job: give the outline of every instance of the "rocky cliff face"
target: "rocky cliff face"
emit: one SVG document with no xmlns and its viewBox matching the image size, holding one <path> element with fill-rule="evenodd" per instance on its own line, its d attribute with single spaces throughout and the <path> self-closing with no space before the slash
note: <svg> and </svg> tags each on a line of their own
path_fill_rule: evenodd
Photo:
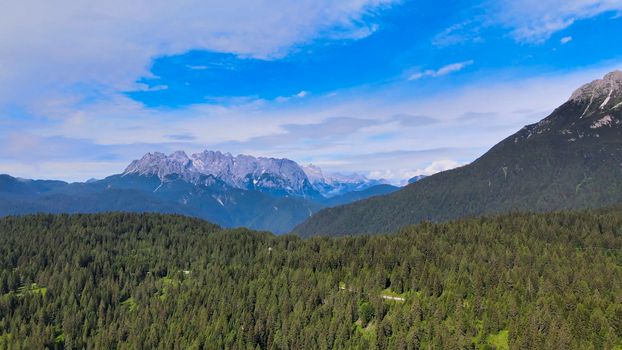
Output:
<svg viewBox="0 0 622 350">
<path fill-rule="evenodd" d="M 328 198 L 354 191 L 361 191 L 374 186 L 387 183 L 385 181 L 369 179 L 362 175 L 356 174 L 349 175 L 337 174 L 325 175 L 319 167 L 311 165 L 304 167 L 289 159 L 266 158 L 243 155 L 234 156 L 228 153 L 207 150 L 190 156 L 181 150 L 168 155 L 157 152 L 147 154 L 140 159 L 132 162 L 125 170 L 123 174 L 135 174 L 147 176 L 157 176 L 164 181 L 169 176 L 174 175 L 192 183 L 196 183 L 204 176 L 209 175 L 214 176 L 228 185 L 239 189 L 254 190 L 286 196 L 295 196 L 305 198 Z"/>
<path fill-rule="evenodd" d="M 174 174 L 189 182 L 195 183 L 203 176 L 210 175 L 219 179 L 228 185 L 238 189 L 257 190 L 264 192 L 272 192 L 276 194 L 297 196 L 305 198 L 312 198 L 320 195 L 310 183 L 305 173 L 297 163 L 287 159 L 266 158 L 243 155 L 233 156 L 228 153 L 214 152 L 215 151 L 206 151 L 188 156 L 182 151 L 177 151 L 168 156 L 161 153 L 148 153 L 139 160 L 133 161 L 122 174 L 155 175 L 163 179 Z"/>
</svg>

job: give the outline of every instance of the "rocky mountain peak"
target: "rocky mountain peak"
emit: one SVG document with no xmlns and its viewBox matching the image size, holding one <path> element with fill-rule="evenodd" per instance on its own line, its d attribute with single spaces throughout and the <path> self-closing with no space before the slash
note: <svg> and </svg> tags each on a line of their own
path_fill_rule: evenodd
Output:
<svg viewBox="0 0 622 350">
<path fill-rule="evenodd" d="M 622 109 L 622 71 L 617 70 L 607 74 L 602 79 L 596 80 L 581 87 L 573 94 L 570 101 L 580 108 L 576 113 L 580 121 L 587 121 L 591 123 L 590 128 L 597 129 L 606 125 L 611 126 L 616 125 L 620 125 L 620 120 Z"/>
<path fill-rule="evenodd" d="M 169 155 L 158 152 L 145 154 L 141 159 L 133 161 L 125 170 L 123 175 L 134 174 L 146 176 L 157 176 L 163 181 L 172 175 L 192 183 L 200 182 L 203 176 L 212 176 L 230 186 L 238 189 L 256 190 L 284 195 L 290 195 L 304 197 L 315 197 L 320 195 L 330 197 L 352 191 L 362 190 L 386 182 L 381 180 L 371 180 L 362 175 L 354 174 L 350 175 L 334 174 L 326 176 L 319 167 L 312 165 L 304 167 L 289 159 L 258 157 L 247 155 L 233 155 L 216 151 L 206 150 L 189 156 L 183 151 L 177 151 Z"/>
<path fill-rule="evenodd" d="M 190 160 L 186 153 L 183 151 L 176 151 L 169 156 L 170 158 L 179 161 L 188 161 Z"/>
<path fill-rule="evenodd" d="M 184 152 L 178 151 L 168 156 L 160 152 L 148 153 L 143 156 L 140 160 L 134 160 L 125 170 L 123 174 L 135 173 L 141 175 L 156 175 L 160 177 L 164 177 L 171 174 L 189 174 L 191 171 L 191 161 Z"/>
<path fill-rule="evenodd" d="M 310 182 L 313 184 L 321 182 L 325 182 L 324 176 L 321 168 L 315 165 L 311 164 L 301 167 L 307 176 Z"/>
<path fill-rule="evenodd" d="M 550 115 L 537 123 L 525 126 L 521 131 L 512 136 L 513 142 L 518 143 L 540 137 L 550 138 L 552 134 L 568 143 L 581 142 L 593 142 L 610 133 L 619 133 L 622 128 L 622 71 L 616 70 L 605 75 L 602 79 L 598 79 L 582 86 L 573 93 L 569 101 L 558 108 Z"/>
<path fill-rule="evenodd" d="M 600 107 L 606 108 L 609 102 L 612 102 L 613 97 L 622 98 L 622 71 L 616 70 L 605 75 L 602 79 L 598 79 L 584 85 L 575 91 L 571 96 L 570 101 L 582 103 L 586 102 L 593 103 L 597 100 L 602 99 Z"/>
<path fill-rule="evenodd" d="M 310 183 L 301 167 L 296 163 L 287 159 L 265 158 L 258 158 L 246 155 L 233 156 L 229 153 L 207 150 L 188 156 L 184 151 L 177 151 L 169 155 L 158 152 L 145 154 L 140 160 L 134 160 L 126 169 L 122 175 L 135 174 L 149 176 L 157 176 L 164 182 L 170 175 L 174 175 L 189 182 L 195 183 L 200 180 L 202 176 L 213 176 L 228 185 L 235 188 L 257 190 L 267 192 L 306 197 L 318 194 Z"/>
</svg>

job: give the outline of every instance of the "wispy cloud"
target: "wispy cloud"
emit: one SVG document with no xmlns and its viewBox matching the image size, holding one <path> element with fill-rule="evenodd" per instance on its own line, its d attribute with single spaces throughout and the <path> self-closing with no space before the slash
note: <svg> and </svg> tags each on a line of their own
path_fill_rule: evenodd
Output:
<svg viewBox="0 0 622 350">
<path fill-rule="evenodd" d="M 480 43 L 484 41 L 484 39 L 481 34 L 482 25 L 478 21 L 471 19 L 455 24 L 447 28 L 435 36 L 432 41 L 433 45 L 441 47 L 464 44 L 471 43 Z"/>
<path fill-rule="evenodd" d="M 541 43 L 549 39 L 553 33 L 566 29 L 578 20 L 589 18 L 608 12 L 622 11 L 622 2 L 618 0 L 549 0 L 545 1 L 537 0 L 496 0 L 487 2 L 490 9 L 488 21 L 506 26 L 512 29 L 512 35 L 518 42 L 533 43 Z"/>
<path fill-rule="evenodd" d="M 187 68 L 191 70 L 206 70 L 210 68 L 206 65 L 186 65 L 186 69 Z"/>
<path fill-rule="evenodd" d="M 196 139 L 196 137 L 189 133 L 182 133 L 180 134 L 175 134 L 167 135 L 170 139 L 180 141 L 191 141 Z"/>
<path fill-rule="evenodd" d="M 302 99 L 308 96 L 309 96 L 309 92 L 304 90 L 302 90 L 295 94 L 290 96 L 280 96 L 275 99 L 276 102 L 280 102 L 281 103 L 290 101 L 293 99 Z"/>
<path fill-rule="evenodd" d="M 401 126 L 410 127 L 419 127 L 433 124 L 438 122 L 438 120 L 434 118 L 428 116 L 416 115 L 403 114 L 399 114 L 392 117 L 392 119 L 400 123 Z"/>
<path fill-rule="evenodd" d="M 373 22 L 376 11 L 392 4 L 395 0 L 335 0 L 267 1 L 234 0 L 223 2 L 191 0 L 180 3 L 135 0 L 128 4 L 117 0 L 91 3 L 71 0 L 60 0 L 53 3 L 32 0 L 3 4 L 0 26 L 0 108 L 9 103 L 27 108 L 51 100 L 71 98 L 88 100 L 106 95 L 145 88 L 136 83 L 142 77 L 151 77 L 150 66 L 154 58 L 185 53 L 191 50 L 205 50 L 263 59 L 275 59 L 283 57 L 303 45 L 321 39 L 357 40 L 372 34 L 376 27 Z M 195 65 L 188 69 L 202 69 L 209 66 Z"/>
<path fill-rule="evenodd" d="M 367 174 L 370 178 L 383 179 L 393 179 L 395 184 L 404 185 L 408 184 L 408 180 L 416 176 L 423 175 L 429 176 L 440 172 L 456 168 L 462 164 L 450 159 L 439 159 L 433 161 L 423 168 L 411 169 L 413 168 L 392 169 L 376 170 Z M 396 182 L 395 179 L 402 179 Z"/>
<path fill-rule="evenodd" d="M 462 70 L 468 66 L 474 63 L 473 59 L 468 61 L 464 61 L 446 65 L 438 69 L 434 70 L 427 70 L 411 74 L 408 78 L 408 80 L 417 80 L 422 78 L 431 77 L 439 77 L 454 73 Z"/>
<path fill-rule="evenodd" d="M 577 21 L 594 17 L 609 12 L 613 12 L 611 19 L 619 18 L 622 13 L 622 1 L 618 0 L 485 0 L 470 9 L 470 18 L 447 27 L 433 38 L 432 43 L 436 46 L 442 47 L 470 43 L 481 43 L 485 41 L 487 33 L 491 28 L 504 28 L 516 42 L 528 44 L 542 44 L 554 34 L 570 27 Z M 560 43 L 565 44 L 572 40 L 571 36 L 565 36 Z"/>
<path fill-rule="evenodd" d="M 571 36 L 566 36 L 562 38 L 561 37 L 560 42 L 563 46 L 564 45 L 572 41 L 573 39 L 573 37 Z"/>
<path fill-rule="evenodd" d="M 380 174 L 396 184 L 410 175 L 443 170 L 438 164 L 466 164 L 524 125 L 538 121 L 567 99 L 574 88 L 605 73 L 615 67 L 565 75 L 504 81 L 481 80 L 477 85 L 458 87 L 430 96 L 405 96 L 390 99 L 392 86 L 387 90 L 339 92 L 340 98 L 312 96 L 306 104 L 283 104 L 272 101 L 250 100 L 228 105 L 194 105 L 175 110 L 150 109 L 125 98 L 77 106 L 70 103 L 48 106 L 46 110 L 50 118 L 47 123 L 34 126 L 28 121 L 2 120 L 11 128 L 0 128 L 0 168 L 17 176 L 78 180 L 118 173 L 132 160 L 149 151 L 171 152 L 178 149 L 195 152 L 206 148 L 238 153 L 289 158 L 302 163 L 313 163 L 324 167 L 326 171 L 354 172 Z M 87 170 L 81 167 L 94 162 L 102 163 Z M 106 159 L 98 159 L 99 155 L 111 155 Z"/>
<path fill-rule="evenodd" d="M 143 86 L 136 82 L 149 75 L 154 58 L 195 50 L 207 50 L 231 54 L 234 58 L 281 59 L 317 40 L 357 40 L 381 31 L 374 22 L 377 11 L 394 2 L 389 0 L 209 1 L 192 0 L 178 4 L 137 0 L 126 6 L 115 0 L 88 4 L 71 0 L 60 0 L 53 3 L 26 0 L 4 6 L 0 33 L 0 169 L 18 176 L 77 180 L 117 173 L 130 161 L 149 151 L 171 152 L 179 148 L 192 152 L 207 148 L 263 156 L 286 157 L 303 163 L 314 162 L 330 171 L 376 173 L 397 182 L 410 175 L 433 172 L 470 161 L 521 126 L 538 120 L 567 99 L 572 89 L 605 73 L 610 67 L 554 75 L 500 79 L 504 74 L 494 74 L 494 79 L 474 72 L 475 79 L 468 85 L 448 86 L 437 92 L 415 91 L 420 86 L 407 80 L 447 76 L 475 63 L 471 60 L 441 66 L 422 64 L 420 72 L 406 71 L 397 82 L 362 82 L 360 87 L 339 88 L 331 93 L 302 84 L 282 94 L 286 97 L 269 100 L 252 96 L 215 97 L 174 108 L 150 108 L 122 93 L 139 89 L 161 89 L 166 84 Z M 562 23 L 544 26 L 545 36 L 575 20 L 616 7 L 617 0 L 587 11 L 575 1 L 550 0 L 560 8 L 540 5 L 548 1 L 533 1 L 533 15 L 520 7 L 515 12 L 509 0 L 495 7 L 488 2 L 497 24 L 511 30 L 519 41 L 521 28 L 537 28 L 540 22 Z M 478 39 L 480 22 L 475 21 L 447 30 L 443 45 Z M 194 61 L 181 74 L 209 75 L 217 62 Z M 530 1 L 515 1 L 529 8 Z M 236 69 L 225 60 L 225 68 Z M 401 65 L 392 72 L 404 72 Z"/>
</svg>

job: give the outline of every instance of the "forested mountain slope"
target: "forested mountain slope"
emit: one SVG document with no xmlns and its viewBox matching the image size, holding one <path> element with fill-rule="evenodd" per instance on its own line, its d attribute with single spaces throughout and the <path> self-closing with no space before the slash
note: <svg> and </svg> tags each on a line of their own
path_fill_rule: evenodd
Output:
<svg viewBox="0 0 622 350">
<path fill-rule="evenodd" d="M 213 224 L 185 217 L 150 214 L 43 215 L 0 218 L 0 349 L 84 348 L 213 349 L 455 349 L 459 348 L 496 349 L 615 349 L 622 344 L 622 212 L 618 210 L 592 212 L 531 215 L 514 215 L 458 221 L 445 224 L 420 224 L 391 235 L 302 239 L 295 236 L 277 236 L 244 230 L 222 230 Z"/>
<path fill-rule="evenodd" d="M 391 195 L 368 199 L 345 206 L 322 210 L 293 231 L 304 236 L 317 235 L 336 235 L 387 232 L 425 220 L 442 221 L 476 215 L 517 211 L 531 211 L 535 212 L 605 206 L 622 202 L 622 72 L 616 71 L 577 90 L 568 101 L 539 123 L 527 126 L 498 144 L 471 164 L 422 179 Z"/>
</svg>

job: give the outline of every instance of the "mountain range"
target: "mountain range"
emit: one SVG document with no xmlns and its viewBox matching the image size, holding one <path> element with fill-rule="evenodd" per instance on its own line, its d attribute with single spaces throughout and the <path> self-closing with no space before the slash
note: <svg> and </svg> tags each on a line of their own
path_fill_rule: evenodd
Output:
<svg viewBox="0 0 622 350">
<path fill-rule="evenodd" d="M 226 227 L 242 226 L 281 233 L 293 231 L 303 236 L 390 232 L 405 226 L 424 221 L 444 221 L 464 217 L 518 211 L 538 212 L 606 206 L 622 202 L 622 72 L 615 71 L 577 89 L 567 101 L 538 123 L 526 126 L 496 145 L 471 164 L 430 176 L 415 176 L 404 189 L 392 186 L 381 180 L 369 179 L 362 175 L 325 174 L 315 165 L 302 166 L 291 160 L 207 151 L 188 155 L 183 150 L 167 155 L 160 153 L 149 153 L 128 165 L 124 172 L 99 180 L 92 180 L 82 183 L 22 179 L 0 174 L 0 216 L 40 212 L 59 213 L 118 211 L 175 213 L 202 218 Z"/>
<path fill-rule="evenodd" d="M 444 221 L 457 218 L 516 211 L 540 212 L 605 206 L 622 202 L 622 71 L 613 71 L 603 78 L 584 85 L 574 92 L 570 99 L 538 123 L 526 126 L 499 143 L 471 164 L 423 178 L 390 195 L 362 200 L 348 205 L 322 210 L 293 231 L 303 236 L 322 235 L 341 235 L 388 232 L 423 221 Z"/>
<path fill-rule="evenodd" d="M 28 180 L 15 178 L 8 175 L 0 175 L 0 215 L 10 215 L 40 212 L 55 213 L 88 213 L 110 211 L 155 212 L 182 214 L 202 218 L 226 227 L 242 226 L 279 233 L 287 232 L 320 209 L 393 192 L 398 189 L 382 180 L 373 180 L 357 174 L 348 175 L 336 174 L 324 176 L 320 168 L 314 166 L 302 167 L 292 160 L 249 156 L 209 151 L 188 155 L 181 150 L 168 155 L 158 152 L 145 154 L 141 159 L 133 161 L 121 174 L 113 175 L 101 180 L 92 180 L 82 183 L 68 183 L 60 181 Z"/>
</svg>

